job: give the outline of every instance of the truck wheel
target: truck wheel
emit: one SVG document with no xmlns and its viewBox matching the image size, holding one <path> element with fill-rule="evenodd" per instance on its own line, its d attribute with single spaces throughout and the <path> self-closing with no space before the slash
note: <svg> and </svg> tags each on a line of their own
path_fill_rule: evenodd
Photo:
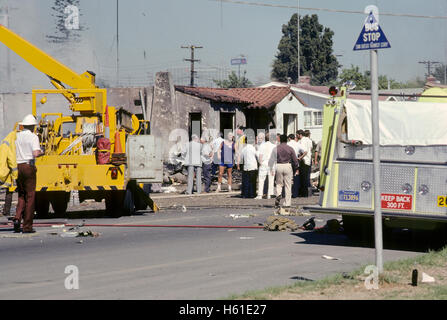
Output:
<svg viewBox="0 0 447 320">
<path fill-rule="evenodd" d="M 106 213 L 110 216 L 116 218 L 122 216 L 124 212 L 124 205 L 125 191 L 107 191 L 105 197 Z"/>
<path fill-rule="evenodd" d="M 65 215 L 67 208 L 69 200 L 70 194 L 69 192 L 52 192 L 52 194 L 50 197 L 50 202 L 54 212 L 55 216 L 60 217 Z"/>
<path fill-rule="evenodd" d="M 37 219 L 44 219 L 49 217 L 49 209 L 50 203 L 47 195 L 46 192 L 36 192 L 35 205 L 36 216 L 34 217 Z"/>
</svg>

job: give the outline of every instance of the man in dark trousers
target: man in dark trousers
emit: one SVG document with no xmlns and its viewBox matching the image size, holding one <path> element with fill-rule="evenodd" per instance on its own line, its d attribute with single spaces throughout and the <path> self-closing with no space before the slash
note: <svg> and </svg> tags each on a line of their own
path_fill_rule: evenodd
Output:
<svg viewBox="0 0 447 320">
<path fill-rule="evenodd" d="M 285 196 L 284 207 L 291 207 L 291 192 L 292 182 L 293 176 L 299 173 L 298 168 L 299 166 L 296 154 L 294 149 L 287 144 L 287 135 L 280 135 L 280 143 L 273 151 L 270 161 L 269 166 L 273 167 L 272 161 L 276 161 L 276 197 L 275 206 L 279 206 L 281 200 L 282 194 L 282 189 L 284 185 L 285 191 Z"/>
<path fill-rule="evenodd" d="M 16 154 L 18 169 L 17 189 L 18 193 L 18 202 L 16 210 L 16 214 L 13 220 L 14 226 L 14 232 L 20 232 L 20 225 L 23 217 L 23 233 L 34 233 L 33 222 L 35 207 L 36 174 L 37 170 L 35 164 L 35 159 L 43 154 L 40 148 L 38 136 L 34 133 L 34 129 L 37 124 L 36 118 L 30 114 L 25 117 L 19 125 L 23 126 L 23 130 L 17 133 L 16 146 Z"/>
</svg>

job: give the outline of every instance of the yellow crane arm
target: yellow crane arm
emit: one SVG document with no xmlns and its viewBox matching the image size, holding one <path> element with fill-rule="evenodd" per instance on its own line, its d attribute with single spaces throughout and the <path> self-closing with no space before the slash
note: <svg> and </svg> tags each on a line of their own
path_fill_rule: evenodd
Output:
<svg viewBox="0 0 447 320">
<path fill-rule="evenodd" d="M 81 75 L 78 74 L 69 68 L 47 54 L 29 42 L 13 32 L 4 26 L 0 24 L 0 41 L 17 54 L 37 69 L 51 78 L 56 80 L 73 88 L 80 89 L 92 89 L 96 88 L 94 81 L 94 74 L 87 72 Z"/>
</svg>

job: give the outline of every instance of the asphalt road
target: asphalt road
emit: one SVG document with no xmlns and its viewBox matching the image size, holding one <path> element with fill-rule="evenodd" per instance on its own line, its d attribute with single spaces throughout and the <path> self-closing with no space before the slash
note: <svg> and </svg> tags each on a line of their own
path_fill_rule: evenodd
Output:
<svg viewBox="0 0 447 320">
<path fill-rule="evenodd" d="M 76 238 L 64 238 L 62 228 L 40 227 L 34 235 L 13 234 L 10 229 L 0 229 L 0 299 L 219 299 L 250 290 L 289 284 L 306 279 L 314 280 L 339 272 L 349 271 L 362 265 L 374 262 L 375 252 L 373 248 L 351 242 L 342 234 L 322 234 L 310 231 L 284 232 L 269 232 L 261 229 L 143 228 L 82 227 L 83 231 L 89 230 L 100 233 L 99 237 Z M 97 218 L 85 219 L 85 223 L 114 224 L 220 225 L 239 226 L 252 226 L 264 223 L 267 217 L 273 213 L 273 208 L 252 205 L 216 208 L 209 205 L 188 207 L 188 199 L 176 198 L 178 204 L 185 204 L 187 211 L 183 212 L 180 206 L 165 209 L 156 214 L 152 213 L 116 219 L 104 218 L 96 211 Z M 70 265 L 75 265 L 79 272 L 79 290 L 67 290 L 64 285 L 67 275 L 64 270 Z M 403 243 L 402 248 L 384 250 L 384 260 L 388 261 L 421 254 L 407 249 Z M 90 213 L 75 212 L 70 219 L 41 220 L 53 223 L 62 222 L 81 223 L 84 218 L 90 217 Z M 325 225 L 325 220 L 335 216 L 317 216 L 317 226 Z M 248 218 L 232 219 L 229 214 L 253 214 Z M 301 225 L 308 217 L 290 217 Z M 218 203 L 219 196 L 209 196 L 207 201 Z M 336 256 L 340 260 L 325 260 L 322 255 Z M 173 203 L 173 197 L 166 202 Z M 0 217 L 0 223 L 7 220 Z"/>
</svg>

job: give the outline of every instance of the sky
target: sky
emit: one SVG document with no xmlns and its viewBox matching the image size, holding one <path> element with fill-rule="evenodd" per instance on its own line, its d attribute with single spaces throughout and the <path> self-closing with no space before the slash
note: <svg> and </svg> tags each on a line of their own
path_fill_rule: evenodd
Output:
<svg viewBox="0 0 447 320">
<path fill-rule="evenodd" d="M 249 63 L 242 68 L 250 80 L 257 84 L 269 82 L 272 63 L 282 34 L 281 27 L 288 22 L 295 9 L 289 9 L 240 5 L 209 0 L 119 0 L 119 41 L 120 79 L 121 85 L 140 85 L 148 82 L 156 71 L 174 70 L 178 79 L 188 80 L 189 63 L 182 60 L 189 57 L 190 51 L 180 47 L 187 45 L 204 46 L 196 51 L 196 58 L 201 60 L 196 66 L 200 70 L 217 68 L 238 71 L 237 67 L 230 65 L 230 60 L 243 54 Z M 0 6 L 10 5 L 9 28 L 80 73 L 88 69 L 96 72 L 99 77 L 113 84 L 116 79 L 117 51 L 116 0 L 80 0 L 80 24 L 83 29 L 80 40 L 73 43 L 58 45 L 48 43 L 46 36 L 54 33 L 55 25 L 54 13 L 50 8 L 55 0 L 0 0 Z M 426 68 L 419 61 L 431 60 L 447 63 L 447 20 L 380 16 L 380 24 L 391 45 L 390 49 L 379 50 L 379 73 L 402 82 L 425 76 Z M 378 6 L 379 12 L 442 16 L 447 16 L 447 1 L 443 0 L 367 0 L 245 0 L 254 2 L 296 6 L 299 1 L 300 7 L 325 8 L 343 10 L 363 11 L 366 6 L 372 4 Z M 361 71 L 369 70 L 369 52 L 354 52 L 353 48 L 362 28 L 366 15 L 315 11 L 300 9 L 300 15 L 318 14 L 320 23 L 334 31 L 334 51 L 342 67 L 359 66 Z M 47 79 L 13 54 L 9 58 L 13 67 L 12 79 L 5 78 L 6 60 L 6 49 L 0 45 L 0 90 L 27 91 L 25 87 L 47 87 Z M 217 74 L 198 73 L 199 83 L 209 83 Z"/>
</svg>

